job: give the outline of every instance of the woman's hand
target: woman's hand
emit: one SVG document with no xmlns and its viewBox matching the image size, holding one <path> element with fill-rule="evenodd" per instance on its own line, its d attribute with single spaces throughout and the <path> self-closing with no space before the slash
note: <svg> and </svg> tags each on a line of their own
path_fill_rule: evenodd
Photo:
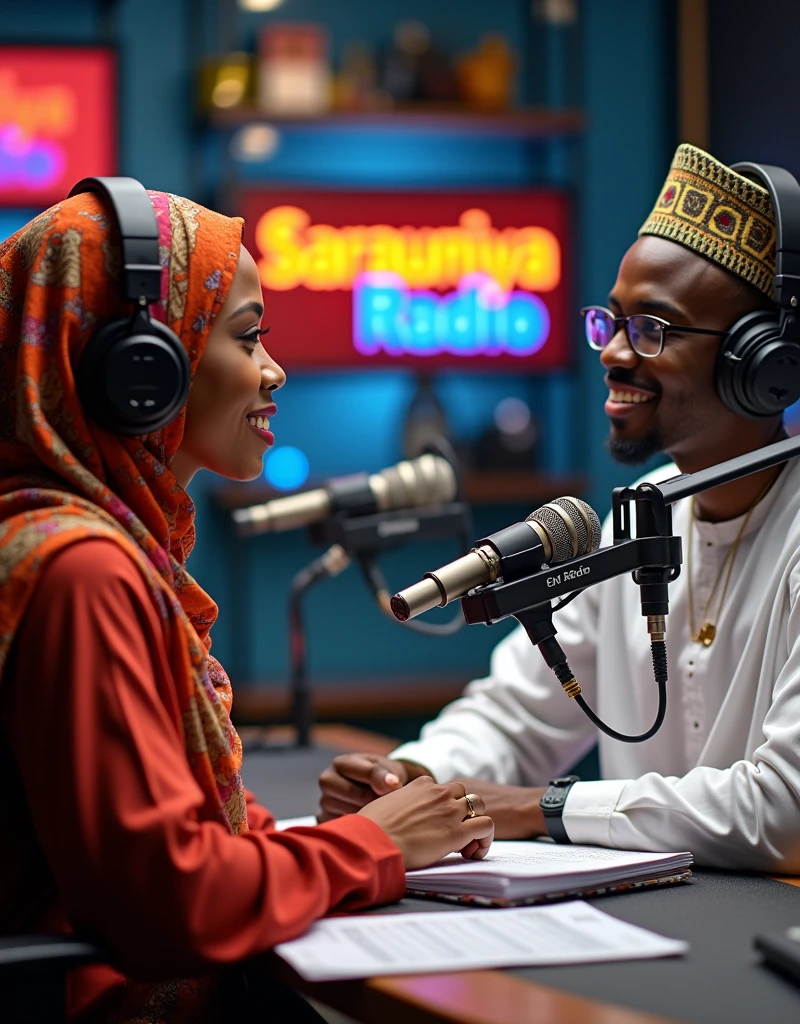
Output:
<svg viewBox="0 0 800 1024">
<path fill-rule="evenodd" d="M 474 816 L 467 817 L 470 809 L 466 800 L 464 786 L 459 783 L 437 784 L 429 776 L 422 776 L 408 783 L 397 791 L 371 801 L 358 812 L 377 823 L 401 850 L 407 870 L 425 867 L 454 851 L 460 851 L 467 859 L 482 859 L 488 851 L 494 836 L 494 824 L 491 818 L 486 816 L 483 799 L 470 793 Z"/>
<path fill-rule="evenodd" d="M 319 778 L 321 793 L 318 821 L 322 822 L 349 813 L 355 813 L 375 799 L 400 789 L 413 779 L 428 774 L 425 769 L 418 765 L 394 760 L 373 753 L 355 753 L 338 756 Z"/>
<path fill-rule="evenodd" d="M 496 829 L 496 838 L 506 840 L 519 840 L 548 835 L 543 814 L 540 807 L 540 800 L 545 792 L 544 788 L 514 786 L 491 782 L 475 778 L 460 777 L 452 781 L 461 785 L 469 792 L 479 794 L 483 799 L 487 813 L 492 816 Z"/>
</svg>

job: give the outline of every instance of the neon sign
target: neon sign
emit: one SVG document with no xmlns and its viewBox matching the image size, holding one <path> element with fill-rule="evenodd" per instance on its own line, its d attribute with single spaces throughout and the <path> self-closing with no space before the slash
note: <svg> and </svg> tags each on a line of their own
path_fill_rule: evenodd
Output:
<svg viewBox="0 0 800 1024">
<path fill-rule="evenodd" d="M 15 125 L 0 127 L 0 189 L 16 187 L 36 191 L 50 187 L 62 176 L 65 160 L 63 149 L 54 142 L 29 138 Z"/>
<path fill-rule="evenodd" d="M 393 356 L 408 354 L 428 357 L 447 353 L 462 358 L 483 355 L 495 356 L 504 353 L 518 357 L 529 357 L 536 353 L 546 341 L 550 325 L 548 310 L 537 296 L 518 291 L 504 292 L 490 276 L 479 273 L 465 275 L 456 292 L 442 296 L 430 291 L 411 291 L 402 277 L 392 272 L 373 271 L 361 275 L 355 282 L 354 323 L 354 343 L 357 350 L 368 357 L 382 351 Z"/>
<path fill-rule="evenodd" d="M 561 250 L 554 232 L 541 227 L 508 228 L 500 230 L 492 226 L 490 214 L 479 208 L 466 209 L 460 216 L 457 226 L 396 228 L 385 224 L 335 227 L 328 224 L 312 224 L 307 210 L 293 206 L 277 206 L 264 213 L 256 226 L 256 242 L 262 257 L 258 263 L 263 287 L 283 291 L 303 286 L 313 291 L 351 289 L 358 275 L 365 271 L 388 271 L 397 274 L 412 288 L 456 288 L 465 275 L 483 271 L 507 291 L 515 285 L 531 291 L 552 291 L 561 278 Z"/>
<path fill-rule="evenodd" d="M 45 205 L 63 197 L 76 180 L 90 174 L 111 174 L 115 173 L 114 134 L 114 57 L 111 51 L 96 47 L 6 47 L 0 47 L 0 203 Z"/>
<path fill-rule="evenodd" d="M 269 351 L 287 366 L 412 364 L 424 358 L 426 365 L 518 366 L 547 368 L 565 365 L 567 358 L 566 323 L 567 199 L 560 193 L 540 191 L 514 194 L 380 193 L 262 192 L 244 195 L 245 241 L 256 259 L 271 327 Z"/>
</svg>

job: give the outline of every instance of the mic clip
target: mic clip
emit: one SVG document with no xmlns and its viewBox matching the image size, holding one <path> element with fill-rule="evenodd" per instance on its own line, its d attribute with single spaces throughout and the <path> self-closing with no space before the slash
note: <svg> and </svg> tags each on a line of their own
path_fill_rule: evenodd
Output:
<svg viewBox="0 0 800 1024">
<path fill-rule="evenodd" d="M 312 525 L 307 529 L 310 542 L 327 546 L 339 543 L 351 556 L 363 552 L 374 553 L 394 547 L 408 540 L 426 540 L 455 536 L 469 536 L 471 529 L 470 506 L 463 502 L 451 502 L 446 504 L 433 507 L 420 507 L 381 512 L 368 515 L 352 516 L 340 513 Z"/>
</svg>

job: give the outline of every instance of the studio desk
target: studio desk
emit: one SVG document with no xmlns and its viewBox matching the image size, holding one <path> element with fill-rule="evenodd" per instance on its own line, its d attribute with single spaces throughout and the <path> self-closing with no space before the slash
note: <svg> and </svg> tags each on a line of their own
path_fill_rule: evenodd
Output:
<svg viewBox="0 0 800 1024">
<path fill-rule="evenodd" d="M 602 1024 L 662 1024 L 683 1021 L 699 1024 L 800 1024 L 800 989 L 762 965 L 751 944 L 755 933 L 775 932 L 800 923 L 800 882 L 758 875 L 696 870 L 691 881 L 681 886 L 608 896 L 597 901 L 597 907 L 613 916 L 691 944 L 684 957 L 591 965 L 475 971 L 308 984 L 274 954 L 266 957 L 266 969 L 274 977 L 365 1024 Z M 279 818 L 313 813 L 317 806 L 317 777 L 335 754 L 354 749 L 385 752 L 392 747 L 389 741 L 343 727 L 321 726 L 316 731 L 314 748 L 304 751 L 280 749 L 247 752 L 244 765 L 245 782 Z M 459 912 L 460 907 L 435 901 L 404 899 L 398 904 L 366 913 L 402 913 L 410 910 Z M 273 732 L 272 742 L 286 738 Z"/>
</svg>

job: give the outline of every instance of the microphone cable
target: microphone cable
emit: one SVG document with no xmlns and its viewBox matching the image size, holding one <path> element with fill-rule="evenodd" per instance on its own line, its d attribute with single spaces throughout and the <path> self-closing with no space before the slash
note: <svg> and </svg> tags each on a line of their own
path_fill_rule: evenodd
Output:
<svg viewBox="0 0 800 1024">
<path fill-rule="evenodd" d="M 664 641 L 652 641 L 651 647 L 654 675 L 658 690 L 658 706 L 656 716 L 652 726 L 643 733 L 636 735 L 623 734 L 606 725 L 594 712 L 579 693 L 574 698 L 585 714 L 599 729 L 612 738 L 619 741 L 629 743 L 639 743 L 648 740 L 659 730 L 665 718 L 667 705 L 667 665 L 666 646 Z"/>
<path fill-rule="evenodd" d="M 385 577 L 375 556 L 360 553 L 356 556 L 368 586 L 371 591 L 380 610 L 395 624 L 399 621 L 391 610 L 391 594 Z M 453 635 L 459 631 L 466 623 L 460 611 L 447 622 L 440 624 L 421 622 L 414 620 L 408 620 L 401 624 L 408 629 L 423 635 L 444 637 Z"/>
<path fill-rule="evenodd" d="M 665 718 L 667 703 L 667 662 L 666 645 L 664 639 L 654 639 L 651 643 L 651 651 L 654 675 L 658 690 L 658 706 L 656 716 L 652 726 L 642 734 L 634 735 L 621 733 L 604 723 L 589 706 L 581 694 L 581 688 L 568 664 L 565 653 L 553 635 L 536 642 L 547 664 L 554 672 L 568 697 L 572 698 L 594 725 L 604 733 L 617 741 L 629 743 L 641 743 L 652 737 L 660 728 Z M 570 601 L 577 593 L 569 596 Z"/>
</svg>

